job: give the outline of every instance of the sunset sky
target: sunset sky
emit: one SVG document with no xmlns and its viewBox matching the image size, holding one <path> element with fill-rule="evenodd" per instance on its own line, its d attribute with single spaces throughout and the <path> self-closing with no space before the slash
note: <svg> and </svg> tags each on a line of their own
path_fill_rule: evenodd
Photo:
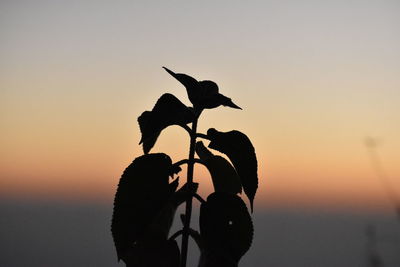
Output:
<svg viewBox="0 0 400 267">
<path fill-rule="evenodd" d="M 394 1 L 241 1 L 44 1 L 6 1 L 0 2 L 0 194 L 1 198 L 43 200 L 111 202 L 121 173 L 134 158 L 142 154 L 139 129 L 136 119 L 145 110 L 151 110 L 159 96 L 166 92 L 173 94 L 189 105 L 185 89 L 161 68 L 165 65 L 173 71 L 186 73 L 201 80 L 213 80 L 219 85 L 220 91 L 242 107 L 242 111 L 222 107 L 204 112 L 199 124 L 202 133 L 212 126 L 222 131 L 236 129 L 248 134 L 257 151 L 260 183 L 255 207 L 345 208 L 390 211 L 392 207 L 372 166 L 364 140 L 368 135 L 378 139 L 377 150 L 394 190 L 400 195 L 400 1 Z M 187 156 L 188 137 L 185 131 L 175 126 L 163 132 L 152 152 L 165 152 L 177 161 Z M 199 192 L 205 197 L 211 188 L 208 173 L 201 167 L 195 170 L 196 181 L 206 181 Z"/>
</svg>

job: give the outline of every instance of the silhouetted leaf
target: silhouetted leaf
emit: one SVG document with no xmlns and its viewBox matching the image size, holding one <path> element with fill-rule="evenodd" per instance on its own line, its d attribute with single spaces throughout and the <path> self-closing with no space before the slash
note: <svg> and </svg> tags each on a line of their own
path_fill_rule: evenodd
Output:
<svg viewBox="0 0 400 267">
<path fill-rule="evenodd" d="M 251 209 L 253 212 L 253 202 L 258 186 L 257 161 L 254 148 L 248 137 L 244 134 L 236 130 L 228 132 L 220 132 L 212 128 L 207 131 L 207 135 L 211 141 L 209 145 L 210 148 L 217 150 L 227 155 L 233 164 L 241 180 L 244 191 L 249 199 L 250 201 Z"/>
<path fill-rule="evenodd" d="M 205 251 L 214 255 L 218 255 L 218 259 L 223 259 L 227 262 L 232 261 L 237 263 L 246 252 L 247 252 L 251 245 L 253 236 L 253 226 L 252 221 L 245 204 L 239 196 L 227 193 L 216 192 L 208 196 L 207 201 L 201 205 L 200 212 L 200 229 Z"/>
<path fill-rule="evenodd" d="M 175 240 L 152 240 L 147 242 L 142 242 L 135 244 L 129 252 L 126 258 L 127 266 L 128 267 L 175 267 L 179 266 L 180 255 L 180 251 L 178 246 Z"/>
<path fill-rule="evenodd" d="M 184 85 L 187 91 L 189 99 L 192 103 L 196 111 L 200 111 L 204 109 L 210 109 L 215 108 L 221 105 L 226 106 L 237 109 L 241 109 L 240 107 L 233 103 L 231 99 L 219 93 L 219 89 L 216 83 L 212 81 L 207 80 L 203 81 L 198 81 L 192 77 L 188 75 L 179 73 L 175 73 L 167 68 L 163 67 L 166 71 L 176 79 L 183 85 Z"/>
<path fill-rule="evenodd" d="M 201 253 L 199 261 L 198 267 L 236 267 L 238 266 L 238 262 L 226 257 L 223 256 L 225 255 L 220 255 L 216 253 L 211 252 L 213 251 L 202 250 Z"/>
<path fill-rule="evenodd" d="M 241 193 L 242 189 L 240 179 L 236 171 L 232 165 L 224 158 L 220 156 L 214 155 L 206 148 L 202 142 L 198 142 L 196 145 L 196 152 L 207 168 L 210 172 L 215 192 L 225 192 L 234 194 Z"/>
<path fill-rule="evenodd" d="M 193 182 L 191 183 L 187 183 L 182 186 L 174 195 L 173 199 L 172 200 L 175 207 L 177 207 L 195 195 L 197 191 L 198 187 L 198 183 Z"/>
<path fill-rule="evenodd" d="M 117 252 L 118 259 L 123 259 L 128 250 L 138 241 L 148 237 L 155 239 L 166 240 L 172 219 L 167 217 L 175 214 L 168 211 L 168 204 L 178 185 L 177 179 L 173 182 L 169 184 L 169 177 L 180 170 L 173 167 L 171 160 L 166 154 L 158 153 L 160 154 L 149 154 L 136 158 L 126 169 L 120 179 L 114 202 L 114 208 L 111 228 L 114 241 Z"/>
<path fill-rule="evenodd" d="M 181 101 L 171 94 L 163 94 L 158 100 L 154 107 L 152 111 L 146 111 L 142 113 L 138 120 L 139 125 L 142 135 L 140 142 L 141 145 L 143 142 L 143 150 L 146 155 L 149 152 L 156 142 L 156 141 L 162 130 L 169 126 L 174 125 L 185 125 L 192 122 L 194 117 L 192 110 L 184 105 Z"/>
</svg>

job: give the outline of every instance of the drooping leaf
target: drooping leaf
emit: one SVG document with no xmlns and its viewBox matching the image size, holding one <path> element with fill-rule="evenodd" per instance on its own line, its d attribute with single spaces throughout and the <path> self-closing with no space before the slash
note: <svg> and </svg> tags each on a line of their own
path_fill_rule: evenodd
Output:
<svg viewBox="0 0 400 267">
<path fill-rule="evenodd" d="M 196 153 L 204 163 L 211 175 L 212 180 L 214 187 L 215 192 L 225 192 L 234 194 L 241 193 L 242 189 L 240 179 L 236 171 L 232 165 L 224 158 L 220 156 L 214 155 L 206 148 L 202 142 L 198 142 L 196 145 Z"/>
<path fill-rule="evenodd" d="M 240 178 L 245 193 L 250 201 L 251 209 L 253 212 L 253 202 L 258 186 L 257 161 L 254 147 L 248 137 L 244 134 L 238 131 L 220 132 L 212 128 L 207 131 L 207 135 L 211 141 L 209 145 L 210 148 L 217 150 L 227 155 L 233 164 Z"/>
<path fill-rule="evenodd" d="M 143 144 L 143 150 L 146 155 L 149 152 L 156 142 L 158 137 L 161 132 L 160 127 L 155 125 L 154 121 L 158 121 L 157 120 L 152 112 L 148 111 L 144 111 L 138 118 L 139 127 L 142 134 L 141 140 L 140 140 L 139 144 Z"/>
<path fill-rule="evenodd" d="M 218 258 L 223 259 L 228 262 L 231 261 L 238 263 L 241 258 L 249 249 L 251 245 L 253 237 L 253 226 L 251 218 L 246 206 L 242 199 L 238 196 L 233 194 L 219 192 L 215 192 L 208 196 L 207 201 L 201 205 L 200 212 L 200 231 L 204 246 L 205 251 L 214 255 L 218 255 Z"/>
<path fill-rule="evenodd" d="M 141 114 L 138 119 L 139 126 L 142 134 L 140 144 L 144 143 L 143 144 L 143 148 L 145 155 L 149 152 L 156 142 L 156 141 L 162 130 L 169 126 L 174 125 L 185 125 L 193 121 L 193 113 L 191 109 L 187 107 L 178 99 L 174 95 L 170 94 L 163 94 L 158 100 L 155 105 L 152 111 L 146 111 Z"/>
<path fill-rule="evenodd" d="M 114 201 L 114 206 L 111 229 L 115 245 L 117 251 L 118 259 L 122 259 L 135 243 L 149 235 L 157 239 L 166 239 L 167 237 L 170 225 L 157 225 L 157 222 L 168 222 L 172 223 L 172 219 L 168 220 L 159 220 L 158 218 L 170 200 L 178 185 L 177 179 L 173 182 L 169 184 L 169 177 L 180 171 L 173 166 L 170 157 L 165 154 L 159 153 L 157 154 L 149 154 L 136 158 L 125 170 L 119 182 Z M 151 229 L 152 233 L 148 233 Z"/>
<path fill-rule="evenodd" d="M 189 99 L 194 106 L 195 110 L 200 111 L 204 109 L 210 109 L 215 108 L 221 105 L 226 106 L 237 109 L 241 109 L 240 107 L 233 103 L 231 99 L 219 93 L 219 89 L 216 83 L 212 81 L 207 80 L 203 81 L 198 81 L 194 78 L 188 75 L 180 73 L 176 73 L 172 71 L 165 67 L 163 67 L 168 73 L 176 79 L 183 85 L 184 85 L 187 91 Z"/>
</svg>

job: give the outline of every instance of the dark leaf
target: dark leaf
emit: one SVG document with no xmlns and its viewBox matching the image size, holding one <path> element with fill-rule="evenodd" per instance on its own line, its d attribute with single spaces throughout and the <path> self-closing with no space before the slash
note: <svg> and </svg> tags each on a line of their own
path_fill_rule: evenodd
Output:
<svg viewBox="0 0 400 267">
<path fill-rule="evenodd" d="M 179 73 L 175 73 L 167 68 L 163 67 L 166 71 L 176 79 L 183 85 L 184 85 L 187 91 L 189 99 L 194 106 L 195 110 L 200 111 L 204 109 L 210 109 L 215 108 L 221 105 L 230 107 L 238 109 L 242 109 L 240 107 L 233 103 L 231 99 L 219 93 L 219 89 L 216 83 L 212 81 L 204 80 L 206 81 L 198 81 L 192 77 L 188 75 Z"/>
<path fill-rule="evenodd" d="M 175 193 L 173 198 L 172 199 L 174 206 L 177 207 L 186 201 L 190 198 L 191 198 L 196 194 L 198 187 L 198 183 L 191 182 L 193 183 L 187 183 L 185 184 Z"/>
<path fill-rule="evenodd" d="M 232 261 L 238 263 L 241 258 L 249 249 L 251 245 L 253 237 L 253 226 L 252 221 L 245 204 L 239 196 L 228 193 L 216 192 L 208 196 L 206 203 L 201 205 L 200 212 L 200 230 L 202 239 L 204 243 L 204 250 L 208 253 L 215 255 L 227 262 Z"/>
<path fill-rule="evenodd" d="M 190 100 L 192 101 L 192 99 L 191 98 L 196 95 L 195 89 L 198 85 L 198 81 L 192 77 L 188 75 L 180 73 L 175 73 L 167 68 L 165 67 L 163 67 L 168 73 L 176 79 L 183 85 L 185 86 L 188 91 L 188 95 Z"/>
<path fill-rule="evenodd" d="M 202 250 L 201 253 L 198 267 L 238 267 L 238 262 L 235 261 L 222 255 L 205 250 Z"/>
<path fill-rule="evenodd" d="M 221 94 L 219 94 L 217 98 L 216 102 L 222 104 L 220 105 L 226 106 L 237 109 L 241 109 L 241 108 L 232 102 L 231 98 L 229 98 Z"/>
<path fill-rule="evenodd" d="M 126 263 L 127 267 L 175 267 L 179 266 L 180 256 L 180 251 L 178 246 L 175 240 L 152 240 L 147 242 L 141 242 L 136 244 L 130 249 L 126 258 Z"/>
<path fill-rule="evenodd" d="M 207 135 L 211 141 L 209 145 L 210 148 L 217 150 L 227 155 L 233 164 L 241 180 L 244 191 L 250 201 L 251 209 L 253 212 L 253 202 L 258 186 L 257 161 L 254 148 L 248 137 L 244 134 L 236 130 L 228 132 L 220 132 L 212 128 L 207 131 Z"/>
<path fill-rule="evenodd" d="M 143 142 L 143 148 L 145 155 L 149 152 L 156 142 L 156 141 L 162 130 L 169 126 L 174 125 L 185 125 L 192 122 L 194 117 L 192 110 L 184 105 L 181 101 L 171 94 L 163 94 L 158 100 L 154 107 L 152 111 L 146 111 L 142 113 L 138 120 L 139 125 L 142 135 L 140 142 L 141 145 Z"/>
<path fill-rule="evenodd" d="M 125 170 L 119 182 L 117 191 L 115 196 L 111 230 L 117 252 L 118 259 L 124 259 L 124 256 L 134 243 L 148 236 L 157 239 L 166 239 L 172 219 L 167 216 L 173 216 L 169 210 L 168 204 L 178 185 L 177 179 L 173 182 L 169 184 L 169 177 L 179 170 L 173 167 L 171 159 L 165 154 L 160 153 L 158 154 L 149 154 L 136 158 Z"/>
<path fill-rule="evenodd" d="M 159 126 L 155 126 L 155 121 L 157 121 L 153 113 L 149 111 L 144 111 L 138 118 L 139 127 L 141 131 L 142 135 L 141 139 L 139 144 L 143 144 L 143 150 L 146 155 L 149 152 L 156 142 L 158 137 L 161 132 L 160 128 Z"/>
<path fill-rule="evenodd" d="M 198 142 L 196 145 L 196 152 L 207 168 L 210 172 L 215 192 L 225 192 L 234 194 L 241 193 L 242 189 L 241 182 L 239 177 L 236 171 L 232 165 L 223 157 L 214 155 L 206 148 L 202 142 Z"/>
</svg>

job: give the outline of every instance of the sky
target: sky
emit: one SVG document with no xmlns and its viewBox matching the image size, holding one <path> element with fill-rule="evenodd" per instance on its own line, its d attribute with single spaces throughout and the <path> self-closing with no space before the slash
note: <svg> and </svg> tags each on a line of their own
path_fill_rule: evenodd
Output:
<svg viewBox="0 0 400 267">
<path fill-rule="evenodd" d="M 260 181 L 255 207 L 292 207 L 328 209 L 381 210 L 390 212 L 393 207 L 371 163 L 364 140 L 368 135 L 379 140 L 376 148 L 393 189 L 400 197 L 400 16 L 400 2 L 393 1 L 217 1 L 4 1 L 0 3 L 0 193 L 2 198 L 107 203 L 111 202 L 121 173 L 134 158 L 142 154 L 137 118 L 144 110 L 151 110 L 159 96 L 168 91 L 190 105 L 185 89 L 161 68 L 166 66 L 176 72 L 186 73 L 200 80 L 213 80 L 219 85 L 220 91 L 242 107 L 242 111 L 222 107 L 204 112 L 199 123 L 200 132 L 212 127 L 221 131 L 240 130 L 249 136 L 256 148 Z M 175 162 L 187 156 L 188 138 L 186 132 L 178 127 L 169 127 L 162 134 L 152 152 L 167 152 Z M 201 183 L 200 192 L 205 196 L 211 189 L 209 175 L 202 166 L 195 170 L 195 179 Z"/>
</svg>

